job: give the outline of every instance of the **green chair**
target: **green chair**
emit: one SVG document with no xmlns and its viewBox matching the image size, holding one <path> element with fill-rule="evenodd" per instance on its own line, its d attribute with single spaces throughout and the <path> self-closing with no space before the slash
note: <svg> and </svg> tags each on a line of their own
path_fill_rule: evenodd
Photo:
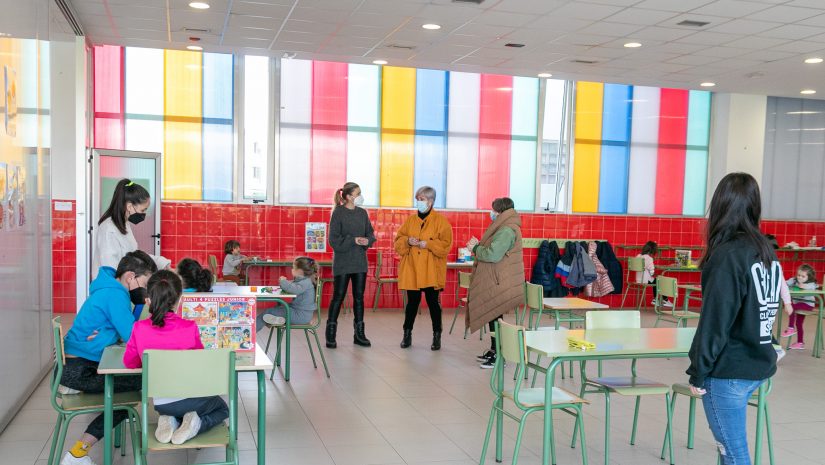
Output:
<svg viewBox="0 0 825 465">
<path fill-rule="evenodd" d="M 317 368 L 317 364 L 309 336 L 311 334 L 314 336 L 315 342 L 325 370 L 327 377 L 330 377 L 327 365 L 317 332 L 318 329 L 322 323 L 321 305 L 322 285 L 316 286 L 316 315 L 310 323 L 306 324 L 291 324 L 291 330 L 303 330 L 306 338 L 307 343 L 314 367 Z M 284 325 L 266 325 L 270 330 L 265 349 L 265 353 L 268 353 L 272 337 L 274 331 L 278 331 L 276 341 L 277 349 L 275 359 L 276 366 L 280 366 L 281 350 L 285 327 Z M 275 369 L 273 369 L 270 378 L 271 381 L 274 377 Z"/>
<path fill-rule="evenodd" d="M 640 293 L 636 307 L 637 310 L 640 310 L 646 291 L 649 286 L 647 282 L 637 283 L 635 280 L 635 274 L 631 279 L 631 273 L 644 272 L 644 259 L 640 257 L 631 257 L 627 259 L 628 261 L 628 265 L 625 280 L 626 286 L 620 307 L 625 309 L 624 304 L 626 299 L 631 289 L 640 289 Z"/>
<path fill-rule="evenodd" d="M 527 314 L 528 324 L 527 328 L 534 331 L 538 326 L 540 316 L 543 309 L 544 290 L 542 285 L 525 282 L 525 313 Z M 565 380 L 565 368 L 563 363 L 561 366 L 561 377 Z M 572 365 L 572 360 L 569 364 L 571 377 L 573 372 Z M 535 385 L 537 372 L 534 372 L 533 382 L 533 386 Z M 560 328 L 559 321 L 556 321 L 555 329 L 558 330 Z M 536 364 L 539 364 L 541 357 L 537 355 Z M 539 315 L 534 324 L 533 318 L 537 314 Z"/>
<path fill-rule="evenodd" d="M 142 463 L 148 463 L 147 458 L 148 451 L 165 451 L 179 449 L 196 449 L 218 447 L 226 447 L 226 460 L 203 465 L 239 465 L 239 457 L 237 443 L 237 406 L 235 362 L 235 353 L 230 349 L 210 349 L 208 350 L 145 350 L 143 356 L 141 430 L 141 455 Z M 158 442 L 155 437 L 156 424 L 148 424 L 150 398 L 157 397 L 180 398 L 205 397 L 225 394 L 228 398 L 229 416 L 228 425 L 220 424 L 180 445 Z"/>
<path fill-rule="evenodd" d="M 654 300 L 654 311 L 657 317 L 654 327 L 658 327 L 659 321 L 663 321 L 675 323 L 677 327 L 687 327 L 688 320 L 697 319 L 701 316 L 698 312 L 692 312 L 687 309 L 688 302 L 686 299 L 684 309 L 677 309 L 678 293 L 678 283 L 676 278 L 657 276 L 656 283 L 657 294 Z M 662 303 L 665 298 L 670 298 L 673 305 L 668 312 Z"/>
<path fill-rule="evenodd" d="M 212 273 L 213 278 L 212 279 L 212 283 L 213 285 L 218 282 L 232 282 L 225 279 L 218 279 L 218 262 L 216 256 L 210 254 L 207 258 L 207 262 L 208 268 Z"/>
<path fill-rule="evenodd" d="M 454 316 L 449 333 L 452 334 L 458 316 L 461 308 L 465 308 L 467 302 L 466 291 L 465 293 L 465 297 L 460 297 L 460 292 L 462 288 L 468 292 L 470 285 L 472 274 L 473 273 L 458 271 L 458 282 L 456 287 L 455 296 L 457 302 L 457 306 L 455 310 Z M 466 338 L 466 329 L 465 331 L 465 340 Z"/>
<path fill-rule="evenodd" d="M 673 384 L 672 389 L 673 393 L 671 401 L 671 411 L 674 411 L 677 395 L 681 394 L 689 398 L 689 410 L 687 448 L 694 449 L 694 434 L 696 403 L 697 399 L 701 399 L 703 395 L 696 395 L 692 393 L 689 385 L 685 384 Z M 774 465 L 774 455 L 771 428 L 767 400 L 766 398 L 763 403 L 764 407 L 765 422 L 770 464 Z M 758 408 L 758 401 L 759 389 L 756 389 L 747 405 Z M 766 389 L 763 395 L 767 396 L 772 391 L 772 380 L 768 378 Z M 762 446 L 762 437 L 757 437 L 755 443 L 756 450 L 760 450 Z M 661 457 L 664 458 L 664 453 L 665 443 L 663 445 Z M 721 465 L 721 454 L 717 463 Z M 669 439 L 666 435 L 665 442 Z"/>
<path fill-rule="evenodd" d="M 51 443 L 48 465 L 57 464 L 56 455 L 62 452 L 70 422 L 78 415 L 103 413 L 104 399 L 103 394 L 82 393 L 78 394 L 60 394 L 58 390 L 65 365 L 65 353 L 63 343 L 63 334 L 60 316 L 52 319 L 52 324 L 55 352 L 55 366 L 53 375 L 50 381 L 50 403 L 58 415 Z M 114 393 L 114 410 L 123 410 L 127 412 L 133 448 L 133 452 L 137 452 L 138 437 L 134 426 L 138 424 L 138 416 L 136 408 L 141 400 L 140 392 Z M 121 448 L 121 455 L 125 457 L 125 449 L 121 445 L 123 422 L 115 430 L 114 446 Z"/>
<path fill-rule="evenodd" d="M 586 393 L 600 393 L 605 395 L 605 464 L 609 463 L 610 427 L 610 395 L 614 393 L 623 396 L 631 396 L 636 397 L 635 408 L 630 444 L 635 445 L 638 416 L 641 397 L 649 395 L 664 395 L 667 418 L 666 439 L 670 454 L 670 463 L 673 464 L 672 435 L 672 413 L 670 399 L 670 386 L 640 377 L 636 376 L 636 359 L 632 359 L 630 377 L 600 377 L 589 379 L 586 373 L 586 361 L 581 362 L 581 376 L 582 384 L 579 396 L 583 398 Z M 586 330 L 613 329 L 637 329 L 641 327 L 640 311 L 591 311 L 586 313 Z"/>
<path fill-rule="evenodd" d="M 504 415 L 519 422 L 512 464 L 517 465 L 518 455 L 527 418 L 532 413 L 545 410 L 545 388 L 527 388 L 522 386 L 527 363 L 527 353 L 523 327 L 511 325 L 503 321 L 496 322 L 495 331 L 498 357 L 489 383 L 495 397 L 491 410 L 479 464 L 484 464 L 494 420 L 496 425 L 496 462 L 502 462 L 503 422 Z M 571 447 L 575 447 L 576 431 L 581 431 L 581 442 L 582 464 L 587 465 L 587 451 L 581 406 L 586 401 L 561 388 L 553 387 L 551 409 L 561 410 L 575 418 L 574 435 Z M 505 389 L 505 362 L 516 365 L 515 381 L 512 389 Z M 504 406 L 504 398 L 509 399 L 518 410 L 515 415 Z M 555 447 L 552 432 L 551 435 L 551 452 L 555 464 Z"/>
<path fill-rule="evenodd" d="M 379 250 L 377 253 L 374 278 L 376 282 L 376 288 L 373 311 L 375 312 L 377 309 L 382 287 L 385 284 L 389 284 L 398 283 L 398 276 L 382 275 L 383 267 L 383 253 Z"/>
</svg>

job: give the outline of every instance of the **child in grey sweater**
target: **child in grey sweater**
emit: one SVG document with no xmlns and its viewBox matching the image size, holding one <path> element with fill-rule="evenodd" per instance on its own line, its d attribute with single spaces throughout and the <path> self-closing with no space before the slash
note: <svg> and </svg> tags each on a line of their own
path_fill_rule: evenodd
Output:
<svg viewBox="0 0 825 465">
<path fill-rule="evenodd" d="M 315 289 L 318 267 L 314 259 L 307 257 L 298 257 L 293 261 L 292 274 L 294 279 L 290 281 L 284 276 L 280 276 L 279 283 L 283 293 L 296 295 L 295 299 L 290 303 L 291 317 L 291 324 L 307 324 L 311 321 L 316 310 Z M 281 325 L 285 324 L 286 309 L 280 305 L 274 308 L 265 310 L 257 315 L 256 322 L 256 327 L 259 331 L 265 324 L 272 325 Z"/>
</svg>

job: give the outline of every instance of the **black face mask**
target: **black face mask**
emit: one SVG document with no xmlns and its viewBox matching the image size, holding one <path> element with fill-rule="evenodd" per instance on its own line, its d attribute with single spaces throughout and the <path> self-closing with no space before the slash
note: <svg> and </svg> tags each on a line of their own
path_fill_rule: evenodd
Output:
<svg viewBox="0 0 825 465">
<path fill-rule="evenodd" d="M 131 223 L 136 225 L 140 223 L 145 220 L 146 214 L 147 213 L 133 213 L 128 217 L 128 221 Z"/>
<path fill-rule="evenodd" d="M 145 304 L 146 294 L 146 288 L 139 287 L 129 291 L 130 299 L 131 303 L 135 305 L 141 305 Z"/>
</svg>

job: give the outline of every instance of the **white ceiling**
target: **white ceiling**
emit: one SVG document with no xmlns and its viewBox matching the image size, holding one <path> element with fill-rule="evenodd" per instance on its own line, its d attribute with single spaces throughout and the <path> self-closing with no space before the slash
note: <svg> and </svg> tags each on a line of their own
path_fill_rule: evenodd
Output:
<svg viewBox="0 0 825 465">
<path fill-rule="evenodd" d="M 93 43 L 165 48 L 185 48 L 190 36 L 200 36 L 204 50 L 280 56 L 285 52 L 295 52 L 297 57 L 365 63 L 383 58 L 393 65 L 531 76 L 548 71 L 558 78 L 647 85 L 697 88 L 702 81 L 716 81 L 715 91 L 800 97 L 799 90 L 811 87 L 820 91 L 813 98 L 825 98 L 825 65 L 804 65 L 804 57 L 825 56 L 825 0 L 486 0 L 480 5 L 441 0 L 206 0 L 212 8 L 198 11 L 188 7 L 189 0 L 70 0 Z M 676 25 L 683 20 L 709 21 L 709 25 L 699 28 Z M 420 28 L 425 23 L 438 23 L 443 27 L 435 32 Z M 642 42 L 642 48 L 629 49 L 622 46 L 629 41 Z M 505 48 L 507 42 L 525 43 L 523 48 Z M 593 64 L 577 63 L 573 60 L 597 61 Z M 186 28 L 207 30 L 190 32 Z"/>
</svg>

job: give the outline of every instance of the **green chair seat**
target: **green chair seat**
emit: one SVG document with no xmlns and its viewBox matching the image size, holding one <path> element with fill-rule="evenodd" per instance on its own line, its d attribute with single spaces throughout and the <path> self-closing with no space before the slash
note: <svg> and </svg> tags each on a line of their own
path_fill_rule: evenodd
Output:
<svg viewBox="0 0 825 465">
<path fill-rule="evenodd" d="M 527 388 L 519 390 L 518 397 L 519 402 L 526 407 L 544 407 L 545 388 Z M 568 391 L 557 387 L 553 387 L 552 400 L 552 405 L 571 404 L 589 403 L 587 401 Z M 514 399 L 514 394 L 513 390 L 505 390 L 501 393 L 505 398 Z"/>
<path fill-rule="evenodd" d="M 104 398 L 103 394 L 81 393 L 77 394 L 72 394 L 58 395 L 61 400 L 61 405 L 64 410 L 71 411 L 90 409 L 102 409 L 104 405 Z M 115 393 L 113 399 L 113 405 L 126 405 L 137 406 L 141 401 L 141 395 L 139 391 L 133 391 L 131 392 Z"/>
<path fill-rule="evenodd" d="M 670 391 L 670 387 L 664 384 L 644 378 L 631 376 L 629 377 L 604 377 L 588 379 L 588 382 L 593 385 L 602 386 L 621 395 L 630 396 L 664 394 Z"/>
<path fill-rule="evenodd" d="M 224 424 L 219 424 L 208 431 L 200 434 L 180 445 L 176 445 L 171 443 L 159 443 L 155 437 L 154 432 L 157 428 L 157 424 L 149 424 L 148 449 L 154 451 L 200 448 L 223 447 L 229 445 L 229 428 Z"/>
</svg>

